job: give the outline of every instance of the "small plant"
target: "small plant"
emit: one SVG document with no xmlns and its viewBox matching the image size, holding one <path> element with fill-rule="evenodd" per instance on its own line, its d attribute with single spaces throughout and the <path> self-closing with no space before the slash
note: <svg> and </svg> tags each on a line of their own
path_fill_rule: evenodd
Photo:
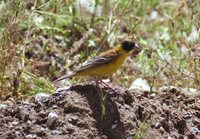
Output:
<svg viewBox="0 0 200 139">
<path fill-rule="evenodd" d="M 191 51 L 195 45 L 199 40 L 199 2 L 195 1 L 182 1 L 178 2 L 172 1 L 171 2 L 165 1 L 161 2 L 157 0 L 145 1 L 127 0 L 129 1 L 110 1 L 102 0 L 104 1 L 95 0 L 88 4 L 89 9 L 83 3 L 83 1 L 63 1 L 65 0 L 57 1 L 33 1 L 16 0 L 12 1 L 5 1 L 1 3 L 0 26 L 0 97 L 9 92 L 20 92 L 20 84 L 24 82 L 21 76 L 24 72 L 28 72 L 38 77 L 42 77 L 50 81 L 57 72 L 66 67 L 66 72 L 70 71 L 69 64 L 72 68 L 78 63 L 82 63 L 92 54 L 99 54 L 99 52 L 109 49 L 109 47 L 114 47 L 123 40 L 127 39 L 131 39 L 139 43 L 143 49 L 141 53 L 134 60 L 130 58 L 124 65 L 112 78 L 112 80 L 124 86 L 129 87 L 136 78 L 141 77 L 147 80 L 151 86 L 151 90 L 159 87 L 165 85 L 171 86 L 172 85 L 190 88 L 199 88 L 200 77 L 199 76 L 200 68 L 199 57 L 194 56 Z M 38 60 L 50 63 L 44 74 L 34 74 L 34 67 L 30 70 L 33 63 L 37 63 Z M 137 73 L 133 72 L 136 66 L 139 69 Z M 22 71 L 20 75 L 16 77 L 18 71 Z M 16 85 L 16 79 L 20 81 Z"/>
</svg>

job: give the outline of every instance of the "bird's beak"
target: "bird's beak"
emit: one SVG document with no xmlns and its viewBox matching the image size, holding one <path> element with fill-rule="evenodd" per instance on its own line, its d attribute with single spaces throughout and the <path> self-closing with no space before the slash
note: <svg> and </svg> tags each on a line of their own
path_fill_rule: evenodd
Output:
<svg viewBox="0 0 200 139">
<path fill-rule="evenodd" d="M 136 46 L 132 52 L 131 57 L 134 57 L 143 49 L 137 44 L 134 45 Z"/>
<path fill-rule="evenodd" d="M 141 47 L 137 44 L 135 44 L 136 48 L 137 49 L 141 50 Z"/>
</svg>

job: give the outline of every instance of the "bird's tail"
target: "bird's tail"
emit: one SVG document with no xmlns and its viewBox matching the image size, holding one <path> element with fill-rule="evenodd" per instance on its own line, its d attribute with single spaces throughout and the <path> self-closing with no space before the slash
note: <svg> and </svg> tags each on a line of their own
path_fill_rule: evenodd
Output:
<svg viewBox="0 0 200 139">
<path fill-rule="evenodd" d="M 55 83 L 60 81 L 71 77 L 75 75 L 75 73 L 71 73 L 73 74 L 66 75 L 59 78 L 53 81 L 52 83 Z"/>
</svg>

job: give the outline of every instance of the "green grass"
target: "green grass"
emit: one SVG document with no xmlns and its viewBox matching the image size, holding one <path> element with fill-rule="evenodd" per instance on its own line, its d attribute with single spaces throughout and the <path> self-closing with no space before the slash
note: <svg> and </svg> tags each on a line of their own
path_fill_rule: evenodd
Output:
<svg viewBox="0 0 200 139">
<path fill-rule="evenodd" d="M 194 0 L 190 1 L 183 1 L 177 2 L 173 1 L 145 0 L 129 0 L 125 1 L 121 0 L 115 1 L 97 0 L 93 1 L 93 7 L 96 12 L 90 13 L 87 11 L 93 8 L 85 8 L 75 1 L 51 0 L 46 2 L 38 0 L 32 2 L 21 0 L 17 0 L 12 2 L 4 1 L 0 14 L 0 47 L 1 52 L 0 57 L 1 65 L 0 70 L 1 84 L 1 96 L 13 90 L 13 86 L 12 82 L 13 76 L 12 72 L 22 71 L 23 73 L 19 75 L 19 85 L 18 92 L 26 92 L 26 94 L 34 94 L 41 91 L 46 92 L 53 89 L 46 83 L 39 83 L 35 79 L 36 76 L 38 80 L 49 80 L 62 69 L 66 68 L 66 74 L 76 66 L 78 66 L 89 56 L 104 51 L 126 39 L 129 38 L 139 43 L 143 48 L 142 52 L 134 59 L 128 59 L 134 64 L 125 64 L 123 68 L 112 78 L 121 85 L 129 87 L 134 80 L 139 77 L 145 78 L 154 89 L 164 85 L 172 85 L 199 89 L 200 75 L 200 64 L 194 55 L 191 50 L 200 40 L 199 31 L 200 13 L 199 9 L 200 3 Z M 50 68 L 46 69 L 48 74 L 34 74 L 34 68 L 27 68 L 33 65 L 31 64 L 39 60 L 45 62 L 50 62 Z M 72 45 L 76 42 L 80 41 L 83 36 L 91 27 L 94 31 L 86 37 L 80 45 Z M 24 76 L 27 72 L 35 76 L 30 76 L 30 80 L 35 80 L 31 84 L 22 85 L 26 80 Z M 134 74 L 132 67 L 137 67 L 140 71 Z M 28 87 L 33 85 L 33 88 Z M 90 44 L 93 42 L 94 46 Z M 71 54 L 74 49 L 75 51 Z"/>
</svg>

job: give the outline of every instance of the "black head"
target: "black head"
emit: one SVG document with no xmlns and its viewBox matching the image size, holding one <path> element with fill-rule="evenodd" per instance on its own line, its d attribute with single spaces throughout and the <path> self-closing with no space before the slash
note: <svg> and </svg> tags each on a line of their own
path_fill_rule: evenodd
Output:
<svg viewBox="0 0 200 139">
<path fill-rule="evenodd" d="M 138 50 L 139 46 L 137 44 L 131 41 L 123 41 L 122 44 L 123 51 L 124 49 L 127 53 L 128 52 L 134 49 L 135 48 L 137 48 Z"/>
</svg>

